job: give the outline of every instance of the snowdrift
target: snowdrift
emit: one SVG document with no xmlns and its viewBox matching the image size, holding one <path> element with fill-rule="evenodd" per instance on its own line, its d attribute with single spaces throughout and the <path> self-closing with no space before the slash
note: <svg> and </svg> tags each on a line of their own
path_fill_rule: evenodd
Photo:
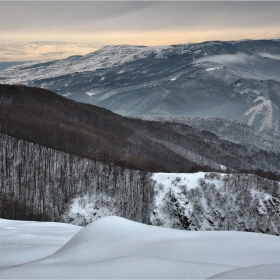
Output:
<svg viewBox="0 0 280 280">
<path fill-rule="evenodd" d="M 43 222 L 21 221 L 0 219 L 0 270 L 9 266 L 17 265 L 48 256 L 54 253 L 73 237 L 78 232 L 83 228 L 81 227 L 67 224 L 51 222 Z"/>
<path fill-rule="evenodd" d="M 255 233 L 202 231 L 198 232 L 192 231 L 184 231 L 145 225 L 114 216 L 102 218 L 83 228 L 60 224 L 56 224 L 58 232 L 49 234 L 49 244 L 57 237 L 57 233 L 64 234 L 69 230 L 73 236 L 74 231 L 79 232 L 63 246 L 51 255 L 16 266 L 4 267 L 0 270 L 0 278 L 142 278 L 207 278 L 211 277 L 234 278 L 258 278 L 259 274 L 263 278 L 278 278 L 280 274 L 280 241 L 279 237 Z M 23 236 L 18 236 L 14 229 L 11 235 L 7 235 L 9 225 L 7 221 L 0 219 L 0 226 L 6 223 L 6 235 L 10 240 L 10 244 L 18 242 L 19 237 L 24 244 Z M 44 225 L 44 223 L 30 223 L 30 231 L 36 232 L 36 225 Z M 0 262 L 3 262 L 4 256 L 2 255 Z"/>
</svg>

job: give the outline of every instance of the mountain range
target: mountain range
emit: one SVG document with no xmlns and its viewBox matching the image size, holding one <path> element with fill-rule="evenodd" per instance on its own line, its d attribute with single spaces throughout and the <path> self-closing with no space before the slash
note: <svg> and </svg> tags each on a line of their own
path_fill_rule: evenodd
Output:
<svg viewBox="0 0 280 280">
<path fill-rule="evenodd" d="M 248 125 L 261 132 L 279 136 L 280 112 L 280 42 L 276 40 L 243 40 L 241 41 L 215 41 L 193 44 L 152 47 L 123 45 L 115 46 L 107 46 L 97 51 L 84 56 L 73 56 L 66 59 L 34 64 L 11 67 L 0 71 L 0 83 L 24 84 L 48 89 L 72 99 L 106 108 L 122 115 L 154 115 L 200 117 L 210 117 L 234 120 Z"/>
<path fill-rule="evenodd" d="M 280 169 L 279 152 L 265 150 L 249 144 L 236 143 L 219 137 L 213 133 L 202 129 L 194 128 L 189 125 L 171 122 L 146 121 L 122 116 L 103 108 L 74 101 L 52 92 L 44 89 L 12 85 L 0 85 L 0 117 L 1 123 L 0 132 L 15 137 L 47 147 L 79 156 L 85 158 L 97 160 L 110 164 L 153 172 L 157 171 L 166 172 L 188 172 L 232 169 L 237 170 L 244 169 L 248 170 L 259 169 L 278 173 Z M 273 145 L 278 145 L 276 140 Z"/>
</svg>

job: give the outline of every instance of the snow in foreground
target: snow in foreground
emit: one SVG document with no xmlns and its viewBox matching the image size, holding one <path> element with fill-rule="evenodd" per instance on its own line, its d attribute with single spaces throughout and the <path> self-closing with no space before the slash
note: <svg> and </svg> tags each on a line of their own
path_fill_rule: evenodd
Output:
<svg viewBox="0 0 280 280">
<path fill-rule="evenodd" d="M 102 218 L 90 224 L 84 228 L 66 224 L 13 221 L 0 219 L 0 278 L 210 278 L 278 278 L 280 274 L 280 238 L 275 236 L 253 233 L 213 231 L 184 231 L 146 225 L 113 216 Z"/>
</svg>

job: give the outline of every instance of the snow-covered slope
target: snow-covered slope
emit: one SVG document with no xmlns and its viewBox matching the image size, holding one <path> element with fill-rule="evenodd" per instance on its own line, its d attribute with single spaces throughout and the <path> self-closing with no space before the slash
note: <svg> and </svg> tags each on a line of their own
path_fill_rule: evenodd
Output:
<svg viewBox="0 0 280 280">
<path fill-rule="evenodd" d="M 237 231 L 258 232 L 280 236 L 280 183 L 276 181 L 261 178 L 255 175 L 245 174 L 231 174 L 208 172 L 198 172 L 196 173 L 154 173 L 152 177 L 155 183 L 154 188 L 154 196 L 153 201 L 149 207 L 150 215 L 148 223 L 157 226 L 192 231 L 230 231 L 232 230 Z M 102 217 L 110 215 L 121 215 L 112 206 L 113 197 L 103 195 L 102 199 L 96 195 L 87 194 L 77 196 L 69 203 L 67 211 L 62 215 L 62 220 L 77 225 L 86 225 Z"/>
<path fill-rule="evenodd" d="M 249 276 L 257 279 L 260 275 L 264 278 L 278 278 L 280 271 L 280 241 L 278 237 L 252 233 L 230 232 L 190 232 L 145 225 L 116 217 L 105 217 L 87 226 L 81 230 L 68 242 L 52 255 L 16 266 L 7 267 L 0 270 L 0 278 L 69 278 L 105 278 L 109 279 L 116 278 L 164 278 L 205 279 L 209 277 L 229 276 L 233 275 L 237 277 Z M 0 220 L 0 224 L 4 229 L 5 236 L 10 238 L 10 247 L 21 239 L 21 244 L 25 243 L 21 236 L 17 235 L 21 229 L 15 229 L 12 235 L 7 227 L 19 227 L 19 222 Z M 39 223 L 29 223 L 29 233 L 36 232 Z M 54 233 L 50 235 L 46 226 L 46 234 L 50 244 L 55 237 Z M 65 229 L 65 225 L 56 224 L 57 232 L 61 229 Z M 1 246 L 5 246 L 4 240 L 0 238 Z M 9 250 L 20 250 L 13 247 Z M 4 258 L 0 258 L 0 266 Z M 258 274 L 263 267 L 262 274 Z M 44 234 L 41 227 L 40 233 Z M 74 231 L 78 230 L 72 226 Z M 247 274 L 242 273 L 246 270 Z"/>
<path fill-rule="evenodd" d="M 153 174 L 153 179 L 157 182 L 155 186 L 155 202 L 151 216 L 151 224 L 172 228 L 192 230 L 227 230 L 252 231 L 272 234 L 280 236 L 280 183 L 275 181 L 264 179 L 254 175 L 242 174 L 224 174 L 211 172 L 209 173 L 200 172 L 192 174 L 174 173 L 157 173 Z"/>
<path fill-rule="evenodd" d="M 17 265 L 42 258 L 51 255 L 67 242 L 78 232 L 82 229 L 82 227 L 59 223 L 51 222 L 41 222 L 23 221 L 0 219 L 0 270 L 8 267 Z"/>
<path fill-rule="evenodd" d="M 5 83 L 27 83 L 34 80 L 48 79 L 66 75 L 75 73 L 79 73 L 98 70 L 102 68 L 110 68 L 137 60 L 146 59 L 151 56 L 157 56 L 164 50 L 170 48 L 170 46 L 146 47 L 127 45 L 121 45 L 119 46 L 107 46 L 97 51 L 84 56 L 72 56 L 66 59 L 37 64 L 27 64 L 23 66 L 17 66 L 2 70 L 0 75 L 10 77 L 5 79 Z"/>
</svg>

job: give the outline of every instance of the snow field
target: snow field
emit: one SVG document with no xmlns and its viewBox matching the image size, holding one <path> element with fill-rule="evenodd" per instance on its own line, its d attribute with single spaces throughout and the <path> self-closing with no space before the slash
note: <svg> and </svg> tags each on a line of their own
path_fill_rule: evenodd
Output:
<svg viewBox="0 0 280 280">
<path fill-rule="evenodd" d="M 220 277 L 225 278 L 230 277 L 239 278 L 245 275 L 255 279 L 260 275 L 264 278 L 277 278 L 280 274 L 280 241 L 279 237 L 254 233 L 234 232 L 215 232 L 201 231 L 197 232 L 176 230 L 140 224 L 118 217 L 113 216 L 102 218 L 83 228 L 59 223 L 25 222 L 4 220 L 0 219 L 1 233 L 0 245 L 2 248 L 8 239 L 10 246 L 28 246 L 31 242 L 22 237 L 22 231 L 38 238 L 29 249 L 29 257 L 24 264 L 13 266 L 20 263 L 10 260 L 3 266 L 4 256 L 1 249 L 1 261 L 0 278 L 94 278 L 186 278 L 204 279 L 210 277 Z M 40 246 L 48 246 L 53 243 L 53 250 L 40 255 L 35 245 Z M 24 260 L 25 253 L 18 247 L 14 249 L 9 250 Z M 70 235 L 74 236 L 69 241 Z"/>
<path fill-rule="evenodd" d="M 35 260 L 49 255 L 55 252 L 75 235 L 83 227 L 59 223 L 51 222 L 40 222 L 20 221 L 0 219 L 0 270 L 6 267 L 20 264 Z"/>
</svg>

